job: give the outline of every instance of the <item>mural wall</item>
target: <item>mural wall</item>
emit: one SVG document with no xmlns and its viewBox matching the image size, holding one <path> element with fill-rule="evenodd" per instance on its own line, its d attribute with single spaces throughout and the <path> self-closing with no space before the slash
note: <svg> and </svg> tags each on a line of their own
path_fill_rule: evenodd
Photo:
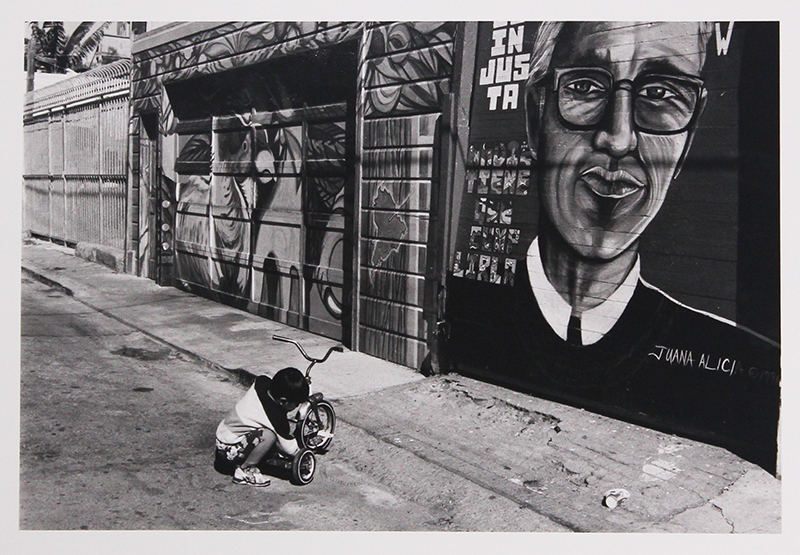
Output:
<svg viewBox="0 0 800 555">
<path fill-rule="evenodd" d="M 134 167 L 131 174 L 138 220 L 131 218 L 135 249 L 147 274 L 271 318 L 336 338 L 360 351 L 418 369 L 433 348 L 456 371 L 628 420 L 724 446 L 774 471 L 780 388 L 778 105 L 778 27 L 773 23 L 643 24 L 497 22 L 474 24 L 447 22 L 349 23 L 233 22 L 181 24 L 137 41 L 133 53 Z M 464 105 L 470 105 L 466 146 L 460 146 Z M 443 266 L 449 268 L 445 292 L 439 282 Z M 462 87 L 472 79 L 471 98 L 462 98 Z M 441 246 L 455 236 L 454 248 Z"/>
<path fill-rule="evenodd" d="M 360 308 L 359 319 L 360 351 L 418 369 L 428 352 L 427 340 L 431 306 L 426 307 L 426 288 L 433 284 L 425 278 L 436 261 L 430 259 L 432 197 L 439 178 L 436 165 L 437 129 L 450 88 L 453 73 L 455 22 L 402 22 L 368 26 L 363 41 L 359 121 L 363 119 L 361 183 Z"/>
<path fill-rule="evenodd" d="M 215 117 L 211 133 L 179 133 L 177 217 L 175 223 L 175 278 L 182 283 L 223 295 L 225 300 L 264 316 L 332 337 L 342 338 L 341 322 L 348 307 L 344 301 L 345 259 L 345 191 L 352 187 L 352 171 L 345 166 L 347 104 L 336 104 L 311 108 Z"/>
<path fill-rule="evenodd" d="M 776 257 L 762 259 L 751 238 L 756 233 L 760 249 L 778 253 L 778 24 L 718 23 L 557 23 L 487 22 L 479 26 L 465 183 L 461 207 L 448 287 L 449 353 L 457 370 L 607 414 L 726 447 L 774 472 L 780 391 L 779 262 Z M 771 285 L 753 286 L 758 275 Z M 758 102 L 749 90 L 758 82 Z"/>
<path fill-rule="evenodd" d="M 140 162 L 141 190 L 152 210 L 138 214 L 156 240 L 140 241 L 139 254 L 151 251 L 139 268 L 161 282 L 172 283 L 261 315 L 349 342 L 352 280 L 352 242 L 354 130 L 357 42 L 352 40 L 361 31 L 362 24 L 270 23 L 187 24 L 188 36 L 140 50 L 134 54 L 134 111 L 145 119 L 157 109 L 159 175 L 149 176 Z"/>
<path fill-rule="evenodd" d="M 436 130 L 449 93 L 453 70 L 455 23 L 393 23 L 236 22 L 220 24 L 184 24 L 174 39 L 148 47 L 146 41 L 134 51 L 134 111 L 139 114 L 158 113 L 160 133 L 161 186 L 141 187 L 141 191 L 174 191 L 174 221 L 158 220 L 166 194 L 149 202 L 157 208 L 150 232 L 158 235 L 155 244 L 172 257 L 174 282 L 197 292 L 283 322 L 336 338 L 362 351 L 418 369 L 427 353 L 427 320 L 434 311 L 426 307 L 426 273 L 435 261 L 429 260 L 431 198 L 438 179 L 436 167 Z M 157 267 L 162 272 L 171 263 L 161 255 Z M 142 243 L 140 253 L 153 243 Z"/>
</svg>

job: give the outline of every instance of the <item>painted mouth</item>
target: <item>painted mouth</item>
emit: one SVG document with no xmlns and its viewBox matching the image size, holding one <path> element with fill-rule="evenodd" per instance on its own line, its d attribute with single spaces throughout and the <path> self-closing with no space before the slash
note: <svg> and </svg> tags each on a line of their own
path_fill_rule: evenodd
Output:
<svg viewBox="0 0 800 555">
<path fill-rule="evenodd" d="M 612 171 L 601 167 L 596 166 L 589 169 L 582 173 L 580 177 L 592 192 L 598 196 L 603 198 L 616 199 L 621 199 L 629 196 L 645 188 L 645 184 L 637 179 L 629 173 L 623 170 L 616 170 Z"/>
</svg>

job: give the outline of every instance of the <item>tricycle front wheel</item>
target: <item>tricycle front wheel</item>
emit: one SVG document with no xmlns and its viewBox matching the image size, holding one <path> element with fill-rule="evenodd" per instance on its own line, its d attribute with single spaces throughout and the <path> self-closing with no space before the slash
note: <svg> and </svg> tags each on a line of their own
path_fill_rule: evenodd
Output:
<svg viewBox="0 0 800 555">
<path fill-rule="evenodd" d="M 299 425 L 299 432 L 296 436 L 301 447 L 313 450 L 319 453 L 326 451 L 329 447 L 332 441 L 336 423 L 336 416 L 333 408 L 331 404 L 323 400 L 316 403 L 316 411 L 312 408 Z"/>
</svg>

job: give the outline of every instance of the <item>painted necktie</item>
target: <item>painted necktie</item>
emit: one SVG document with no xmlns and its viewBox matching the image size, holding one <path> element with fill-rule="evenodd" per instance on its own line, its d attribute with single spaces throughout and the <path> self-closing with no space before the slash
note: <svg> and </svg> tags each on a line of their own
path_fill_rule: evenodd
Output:
<svg viewBox="0 0 800 555">
<path fill-rule="evenodd" d="M 581 329 L 581 321 L 580 316 L 573 314 L 569 318 L 567 333 L 567 341 L 569 345 L 576 346 L 582 346 Z"/>
</svg>

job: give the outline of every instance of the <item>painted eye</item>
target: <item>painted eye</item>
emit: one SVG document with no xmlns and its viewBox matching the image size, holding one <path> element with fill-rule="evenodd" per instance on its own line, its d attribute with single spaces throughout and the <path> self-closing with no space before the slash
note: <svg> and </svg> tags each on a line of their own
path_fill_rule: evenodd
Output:
<svg viewBox="0 0 800 555">
<path fill-rule="evenodd" d="M 579 79 L 566 84 L 564 88 L 569 92 L 580 95 L 586 95 L 586 96 L 599 93 L 604 90 L 602 86 L 594 80 L 588 79 Z"/>
<path fill-rule="evenodd" d="M 664 86 L 652 85 L 642 88 L 639 92 L 639 96 L 647 100 L 651 100 L 655 101 L 662 100 L 668 100 L 677 96 L 675 92 Z"/>
</svg>

